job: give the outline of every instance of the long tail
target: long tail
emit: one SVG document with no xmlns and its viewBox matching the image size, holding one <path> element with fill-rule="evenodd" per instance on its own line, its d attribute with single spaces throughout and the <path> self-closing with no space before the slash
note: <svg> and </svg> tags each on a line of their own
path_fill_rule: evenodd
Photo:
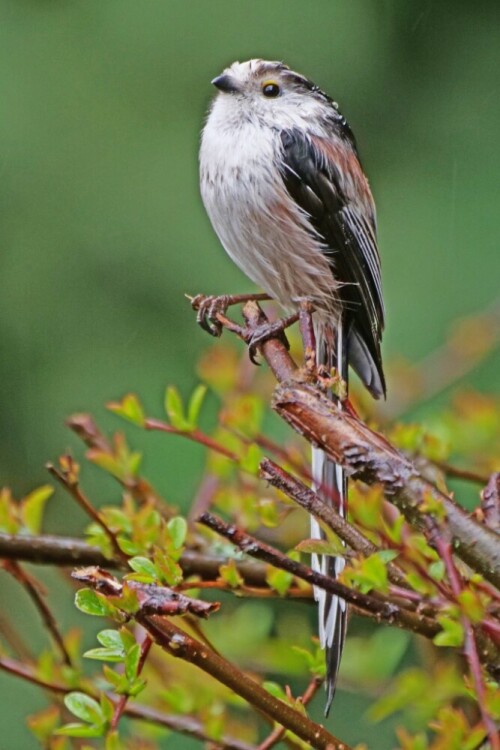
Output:
<svg viewBox="0 0 500 750">
<path fill-rule="evenodd" d="M 316 587 L 313 593 L 318 604 L 319 616 L 319 633 L 321 645 L 326 651 L 326 661 L 327 671 L 325 688 L 327 693 L 325 716 L 329 711 L 334 697 L 337 677 L 346 633 L 347 617 L 347 606 L 345 601 Z M 313 488 L 327 504 L 333 505 L 343 518 L 347 515 L 347 480 L 343 468 L 331 461 L 321 449 L 312 449 L 312 464 Z M 339 375 L 347 382 L 347 343 L 344 329 L 341 323 L 337 330 L 334 351 L 320 331 L 317 332 L 317 363 L 325 365 L 329 368 L 335 366 Z M 344 557 L 312 554 L 311 567 L 316 571 L 336 578 L 345 567 Z M 316 539 L 324 539 L 325 535 L 317 521 L 311 516 L 311 538 Z"/>
</svg>

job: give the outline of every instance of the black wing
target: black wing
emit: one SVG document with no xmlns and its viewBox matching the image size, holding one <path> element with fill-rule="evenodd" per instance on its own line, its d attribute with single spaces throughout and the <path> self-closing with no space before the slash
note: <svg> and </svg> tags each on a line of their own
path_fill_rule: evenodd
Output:
<svg viewBox="0 0 500 750">
<path fill-rule="evenodd" d="M 335 279 L 341 283 L 339 295 L 343 311 L 343 323 L 348 334 L 347 349 L 349 361 L 366 386 L 376 398 L 386 393 L 380 348 L 381 336 L 384 324 L 384 312 L 373 200 L 357 156 L 353 139 L 345 136 L 342 132 L 333 133 L 331 138 L 305 137 L 300 131 L 293 129 L 281 133 L 283 149 L 282 160 L 282 174 L 288 193 L 308 215 L 314 229 L 323 239 Z"/>
</svg>

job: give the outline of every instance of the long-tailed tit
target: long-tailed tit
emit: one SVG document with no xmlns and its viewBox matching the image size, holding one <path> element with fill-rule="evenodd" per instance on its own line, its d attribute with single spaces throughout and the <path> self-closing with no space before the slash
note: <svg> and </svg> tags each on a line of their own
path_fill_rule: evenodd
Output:
<svg viewBox="0 0 500 750">
<path fill-rule="evenodd" d="M 236 62 L 211 82 L 220 90 L 214 101 L 203 132 L 200 155 L 201 196 L 213 226 L 225 250 L 246 275 L 287 310 L 293 313 L 303 299 L 313 304 L 317 363 L 333 367 L 346 382 L 349 363 L 375 399 L 386 394 L 380 347 L 384 318 L 379 255 L 377 250 L 375 208 L 368 182 L 361 167 L 354 136 L 336 103 L 309 80 L 280 63 L 255 59 L 242 63 Z M 346 628 L 346 602 L 317 588 L 320 640 L 327 653 L 327 712 L 332 702 Z M 346 515 L 347 494 L 346 479 L 341 467 L 330 461 L 320 449 L 313 450 L 313 484 L 325 502 L 334 503 L 341 515 Z M 344 567 L 344 558 L 312 555 L 312 568 L 336 577 Z M 311 521 L 311 537 L 322 538 L 322 532 L 316 520 Z"/>
</svg>

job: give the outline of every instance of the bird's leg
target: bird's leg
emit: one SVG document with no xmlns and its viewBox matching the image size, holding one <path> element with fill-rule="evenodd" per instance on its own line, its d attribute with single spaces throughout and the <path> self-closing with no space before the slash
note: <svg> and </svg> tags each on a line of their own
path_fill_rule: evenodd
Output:
<svg viewBox="0 0 500 750">
<path fill-rule="evenodd" d="M 301 299 L 299 302 L 299 323 L 304 351 L 305 370 L 311 374 L 316 373 L 316 339 L 312 315 L 314 308 L 313 304 L 308 299 Z"/>
<path fill-rule="evenodd" d="M 197 311 L 197 322 L 205 331 L 214 336 L 219 337 L 224 326 L 218 316 L 223 316 L 229 306 L 243 303 L 249 301 L 263 301 L 271 299 L 268 295 L 263 293 L 256 293 L 254 294 L 228 295 L 215 296 L 199 294 L 193 297 L 186 295 L 190 301 L 193 309 Z"/>
</svg>

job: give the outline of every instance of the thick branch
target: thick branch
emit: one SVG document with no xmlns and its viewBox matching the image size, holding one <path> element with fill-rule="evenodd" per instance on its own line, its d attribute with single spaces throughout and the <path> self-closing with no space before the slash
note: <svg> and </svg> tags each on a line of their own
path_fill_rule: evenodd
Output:
<svg viewBox="0 0 500 750">
<path fill-rule="evenodd" d="M 323 449 L 334 461 L 343 465 L 349 475 L 371 484 L 379 482 L 384 485 L 387 497 L 403 514 L 411 524 L 416 525 L 425 532 L 426 500 L 431 499 L 442 507 L 446 515 L 447 525 L 454 551 L 463 560 L 492 583 L 500 588 L 500 537 L 490 529 L 477 523 L 449 497 L 421 476 L 411 462 L 388 442 L 383 436 L 371 430 L 362 422 L 327 398 L 319 389 L 306 384 L 291 383 L 278 386 L 273 397 L 273 407 L 295 430 L 315 446 Z"/>
<path fill-rule="evenodd" d="M 0 532 L 0 559 L 6 559 L 41 564 L 75 567 L 95 565 L 107 569 L 127 568 L 121 560 L 106 558 L 98 547 L 88 545 L 85 541 L 75 538 L 70 538 L 51 535 L 10 535 Z M 205 580 L 216 580 L 219 576 L 220 566 L 227 563 L 227 557 L 189 550 L 185 550 L 179 562 L 186 577 L 196 575 Z M 248 586 L 267 587 L 265 566 L 249 561 L 236 561 L 238 571 Z"/>
<path fill-rule="evenodd" d="M 424 528 L 422 501 L 429 496 L 444 508 L 454 553 L 500 589 L 500 537 L 486 527 L 475 522 L 463 509 L 421 476 L 413 464 L 381 435 L 373 431 L 347 410 L 342 410 L 319 389 L 301 381 L 300 373 L 280 339 L 273 339 L 260 345 L 260 350 L 280 384 L 274 395 L 273 406 L 277 413 L 312 444 L 323 449 L 337 463 L 341 464 L 349 475 L 361 479 L 369 484 L 380 483 L 384 485 L 388 498 L 405 516 L 409 522 Z M 247 325 L 256 327 L 268 320 L 256 303 L 250 302 L 245 305 L 243 312 Z"/>
<path fill-rule="evenodd" d="M 260 711 L 292 732 L 318 750 L 349 750 L 348 746 L 329 733 L 320 725 L 314 723 L 307 717 L 282 701 L 275 698 L 258 683 L 221 656 L 208 645 L 199 641 L 171 622 L 170 616 L 186 613 L 185 602 L 192 602 L 189 611 L 198 611 L 200 616 L 205 616 L 219 606 L 185 597 L 169 589 L 142 584 L 128 580 L 127 585 L 137 594 L 140 607 L 134 614 L 134 618 L 149 634 L 154 641 L 171 655 L 193 664 L 239 695 Z M 89 568 L 72 574 L 77 578 L 111 599 L 119 607 L 119 598 L 123 593 L 124 585 L 107 572 L 94 568 Z M 168 613 L 168 617 L 155 612 Z M 161 591 L 161 601 L 156 591 Z"/>
<path fill-rule="evenodd" d="M 194 664 L 226 686 L 275 721 L 284 726 L 317 750 L 350 750 L 349 746 L 336 738 L 320 725 L 313 722 L 307 717 L 273 696 L 247 675 L 203 644 L 189 635 L 166 618 L 158 616 L 143 616 L 139 614 L 135 617 L 143 625 L 158 644 L 173 656 Z"/>
</svg>

